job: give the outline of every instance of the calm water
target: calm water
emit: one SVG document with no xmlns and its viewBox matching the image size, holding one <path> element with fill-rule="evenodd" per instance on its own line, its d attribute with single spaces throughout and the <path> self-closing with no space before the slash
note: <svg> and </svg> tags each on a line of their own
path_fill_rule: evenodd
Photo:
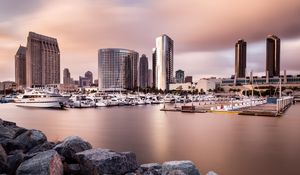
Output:
<svg viewBox="0 0 300 175">
<path fill-rule="evenodd" d="M 208 113 L 204 114 L 188 114 L 169 112 L 159 112 L 160 106 L 147 106 L 83 109 L 54 110 L 36 109 L 32 109 L 16 107 L 12 104 L 0 104 L 0 118 L 16 122 L 20 126 L 28 128 L 35 128 L 43 131 L 47 135 L 49 140 L 61 140 L 66 137 L 72 135 L 78 135 L 90 142 L 95 147 L 107 148 L 119 151 L 131 151 L 136 152 L 139 163 L 152 162 L 161 162 L 169 160 L 183 160 L 188 159 L 194 161 L 202 173 L 212 170 L 223 175 L 247 175 L 260 174 L 265 175 L 300 174 L 300 104 L 292 106 L 283 117 L 279 118 L 262 117 L 229 115 Z"/>
</svg>

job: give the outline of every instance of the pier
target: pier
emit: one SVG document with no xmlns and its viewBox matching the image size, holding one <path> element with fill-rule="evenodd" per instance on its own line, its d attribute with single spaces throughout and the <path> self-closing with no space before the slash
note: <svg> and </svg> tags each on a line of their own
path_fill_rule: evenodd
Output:
<svg viewBox="0 0 300 175">
<path fill-rule="evenodd" d="M 262 116 L 277 117 L 282 115 L 294 102 L 294 98 L 289 96 L 288 97 L 284 97 L 277 99 L 273 99 L 273 103 L 267 103 L 267 101 L 263 99 L 258 100 L 256 99 L 246 100 L 248 101 L 234 102 L 230 101 L 219 103 L 208 103 L 196 105 L 193 105 L 196 103 L 189 104 L 185 104 L 181 106 L 169 107 L 165 107 L 160 110 L 163 111 L 177 112 L 192 113 L 203 113 L 212 112 L 212 113 L 229 114 L 248 115 L 255 116 Z"/>
</svg>

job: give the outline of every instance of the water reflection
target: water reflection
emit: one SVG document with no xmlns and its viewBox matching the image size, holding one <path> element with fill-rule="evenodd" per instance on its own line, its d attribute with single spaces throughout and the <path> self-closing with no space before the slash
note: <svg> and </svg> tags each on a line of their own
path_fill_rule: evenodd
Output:
<svg viewBox="0 0 300 175">
<path fill-rule="evenodd" d="M 279 118 L 227 115 L 209 113 L 205 114 L 186 114 L 170 112 L 162 112 L 158 110 L 163 106 L 150 106 L 122 107 L 90 109 L 72 109 L 60 111 L 22 108 L 16 107 L 10 104 L 0 104 L 0 117 L 9 120 L 17 122 L 22 127 L 39 129 L 46 133 L 49 140 L 61 140 L 67 136 L 76 135 L 82 137 L 92 143 L 94 147 L 109 148 L 118 151 L 134 151 L 137 155 L 138 159 L 140 163 L 151 162 L 161 162 L 169 160 L 181 160 L 188 159 L 194 161 L 203 173 L 209 170 L 213 170 L 221 174 L 300 174 L 300 170 L 298 164 L 300 161 L 300 118 L 298 114 L 300 111 L 300 105 L 296 105 L 289 109 L 283 117 Z"/>
</svg>

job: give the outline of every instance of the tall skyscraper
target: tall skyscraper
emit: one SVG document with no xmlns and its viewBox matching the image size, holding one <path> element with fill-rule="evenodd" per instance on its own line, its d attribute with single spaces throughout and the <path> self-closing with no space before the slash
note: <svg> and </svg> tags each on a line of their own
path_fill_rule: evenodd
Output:
<svg viewBox="0 0 300 175">
<path fill-rule="evenodd" d="M 185 79 L 184 71 L 179 69 L 180 70 L 177 70 L 175 74 L 176 82 L 177 83 L 184 83 Z"/>
<path fill-rule="evenodd" d="M 143 54 L 140 59 L 139 69 L 139 73 L 140 85 L 138 85 L 142 88 L 147 88 L 148 86 L 148 57 L 147 59 L 146 55 Z"/>
<path fill-rule="evenodd" d="M 93 73 L 91 71 L 87 71 L 85 74 L 85 78 L 86 78 L 90 81 L 89 84 L 89 85 L 93 84 Z"/>
<path fill-rule="evenodd" d="M 242 39 L 240 39 L 235 45 L 235 74 L 237 78 L 245 78 L 246 74 L 246 53 L 247 43 Z"/>
<path fill-rule="evenodd" d="M 153 83 L 152 81 L 152 87 L 155 88 L 156 86 L 155 82 L 156 83 L 155 79 L 156 81 L 156 66 L 157 62 L 156 55 L 156 48 L 154 48 L 152 54 L 152 76 L 153 74 L 152 79 Z"/>
<path fill-rule="evenodd" d="M 280 76 L 280 40 L 277 36 L 273 35 L 269 35 L 266 40 L 266 72 L 268 72 L 270 78 L 271 77 L 276 76 Z"/>
<path fill-rule="evenodd" d="M 138 86 L 138 63 L 139 55 L 137 52 L 130 50 L 126 49 L 110 48 L 105 49 L 100 49 L 98 52 L 98 73 L 99 89 L 102 90 L 133 89 Z"/>
<path fill-rule="evenodd" d="M 169 84 L 172 83 L 173 77 L 173 52 L 174 48 L 173 41 L 170 37 L 164 34 L 165 35 L 160 36 L 156 38 L 155 59 L 155 63 L 156 63 L 153 70 L 155 79 L 154 77 L 155 86 L 157 89 L 168 90 L 169 90 Z"/>
<path fill-rule="evenodd" d="M 15 81 L 18 87 L 25 87 L 26 85 L 26 47 L 20 46 L 15 56 Z"/>
<path fill-rule="evenodd" d="M 150 68 L 148 71 L 148 85 L 149 87 L 153 87 L 153 72 Z"/>
<path fill-rule="evenodd" d="M 27 44 L 26 61 L 26 82 L 27 80 L 26 87 L 37 86 L 43 86 L 49 84 L 60 84 L 60 51 L 58 45 L 57 39 L 32 32 L 29 32 Z"/>
<path fill-rule="evenodd" d="M 70 83 L 71 85 L 71 76 L 70 72 L 68 68 L 65 68 L 63 71 L 63 84 L 69 85 Z"/>
</svg>

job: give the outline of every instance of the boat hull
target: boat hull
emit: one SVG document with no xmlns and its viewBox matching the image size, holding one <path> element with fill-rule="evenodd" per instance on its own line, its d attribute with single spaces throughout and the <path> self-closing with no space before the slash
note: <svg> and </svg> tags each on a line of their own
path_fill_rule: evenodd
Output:
<svg viewBox="0 0 300 175">
<path fill-rule="evenodd" d="M 23 107 L 41 108 L 63 108 L 64 106 L 65 105 L 61 102 L 25 102 L 23 103 L 16 103 L 16 106 Z"/>
</svg>

